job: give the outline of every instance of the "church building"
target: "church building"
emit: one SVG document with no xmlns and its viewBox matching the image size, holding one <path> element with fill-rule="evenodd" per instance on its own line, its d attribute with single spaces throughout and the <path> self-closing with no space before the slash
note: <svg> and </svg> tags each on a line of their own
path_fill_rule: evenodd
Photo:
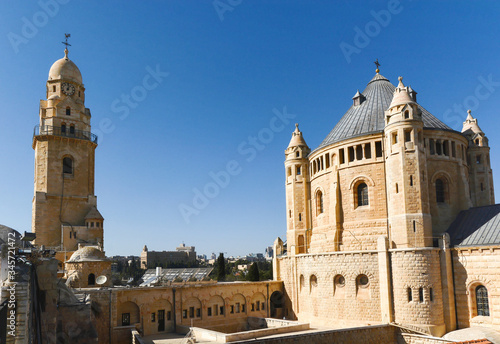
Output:
<svg viewBox="0 0 500 344">
<path fill-rule="evenodd" d="M 417 102 L 417 92 L 400 78 L 396 87 L 376 69 L 376 73 L 362 92 L 355 92 L 351 106 L 319 146 L 311 150 L 297 124 L 285 153 L 286 214 L 287 221 L 286 244 L 278 238 L 275 243 L 274 278 L 284 282 L 288 317 L 318 325 L 343 327 L 371 324 L 392 323 L 437 336 L 460 328 L 483 325 L 500 329 L 500 226 L 500 205 L 495 205 L 488 139 L 469 110 L 461 132 L 453 130 L 434 116 Z"/>
</svg>

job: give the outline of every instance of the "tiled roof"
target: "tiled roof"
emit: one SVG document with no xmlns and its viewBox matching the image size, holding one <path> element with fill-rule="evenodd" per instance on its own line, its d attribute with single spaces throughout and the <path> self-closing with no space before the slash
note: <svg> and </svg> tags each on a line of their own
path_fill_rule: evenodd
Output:
<svg viewBox="0 0 500 344">
<path fill-rule="evenodd" d="M 450 241 L 453 246 L 472 246 L 493 245 L 500 244 L 500 204 L 495 205 L 471 208 L 460 212 L 454 222 L 452 223 L 447 231 L 450 236 Z"/>
<path fill-rule="evenodd" d="M 373 133 L 382 132 L 385 126 L 385 115 L 384 111 L 387 110 L 392 100 L 395 87 L 388 79 L 377 73 L 368 84 L 362 94 L 366 99 L 359 105 L 350 107 L 333 129 L 318 147 L 319 148 L 350 138 Z M 425 128 L 435 128 L 447 130 L 453 130 L 439 120 L 419 105 L 419 107 L 422 112 L 422 116 Z"/>
</svg>

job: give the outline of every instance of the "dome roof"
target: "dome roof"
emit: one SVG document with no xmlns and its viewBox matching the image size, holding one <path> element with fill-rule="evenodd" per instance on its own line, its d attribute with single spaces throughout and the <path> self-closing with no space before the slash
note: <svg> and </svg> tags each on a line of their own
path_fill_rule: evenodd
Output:
<svg viewBox="0 0 500 344">
<path fill-rule="evenodd" d="M 360 105 L 351 106 L 332 130 L 318 147 L 317 149 L 351 138 L 368 134 L 383 132 L 385 125 L 385 110 L 387 110 L 393 99 L 395 87 L 390 81 L 383 76 L 377 73 L 367 85 L 365 89 L 362 93 L 364 100 Z M 418 106 L 422 113 L 424 128 L 434 128 L 448 130 L 453 130 L 443 123 L 419 105 Z"/>
<path fill-rule="evenodd" d="M 76 262 L 95 261 L 107 261 L 107 259 L 103 251 L 102 251 L 96 246 L 83 246 L 73 253 L 71 257 L 68 261 L 70 263 Z"/>
<path fill-rule="evenodd" d="M 49 71 L 49 75 L 48 80 L 57 80 L 61 79 L 75 82 L 82 85 L 82 76 L 80 71 L 74 62 L 71 61 L 68 57 L 68 51 L 69 50 L 65 49 L 65 57 L 58 60 L 52 65 Z"/>
</svg>

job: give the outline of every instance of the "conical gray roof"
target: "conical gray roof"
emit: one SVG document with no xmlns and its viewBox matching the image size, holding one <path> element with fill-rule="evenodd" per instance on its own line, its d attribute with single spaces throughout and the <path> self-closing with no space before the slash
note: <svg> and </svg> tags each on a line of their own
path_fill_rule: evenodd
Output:
<svg viewBox="0 0 500 344">
<path fill-rule="evenodd" d="M 395 87 L 387 78 L 377 73 L 368 84 L 362 94 L 366 99 L 359 105 L 350 107 L 333 129 L 318 147 L 318 149 L 343 140 L 372 133 L 382 132 L 385 126 L 385 110 L 387 110 L 392 100 Z M 424 128 L 434 128 L 448 130 L 453 130 L 435 117 L 422 107 L 418 105 L 422 113 L 422 117 L 424 124 Z"/>
</svg>

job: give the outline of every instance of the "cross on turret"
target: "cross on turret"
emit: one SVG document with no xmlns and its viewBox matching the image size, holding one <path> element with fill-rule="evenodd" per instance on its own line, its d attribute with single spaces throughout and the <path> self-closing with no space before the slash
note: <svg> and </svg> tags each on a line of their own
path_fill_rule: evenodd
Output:
<svg viewBox="0 0 500 344">
<path fill-rule="evenodd" d="M 379 72 L 380 63 L 378 61 L 378 57 L 374 63 L 375 64 L 377 68 L 376 69 L 376 73 L 380 73 Z"/>
</svg>

